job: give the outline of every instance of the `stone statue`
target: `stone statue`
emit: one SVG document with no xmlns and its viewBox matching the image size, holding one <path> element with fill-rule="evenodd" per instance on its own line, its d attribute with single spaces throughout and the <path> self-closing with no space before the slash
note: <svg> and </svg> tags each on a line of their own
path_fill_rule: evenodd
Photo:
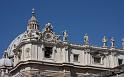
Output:
<svg viewBox="0 0 124 77">
<path fill-rule="evenodd" d="M 124 37 L 122 40 L 122 49 L 124 49 Z"/>
<path fill-rule="evenodd" d="M 111 46 L 112 48 L 115 47 L 115 41 L 113 37 L 111 39 Z"/>
<path fill-rule="evenodd" d="M 63 41 L 66 42 L 67 42 L 67 39 L 68 35 L 66 29 L 63 33 Z"/>
<path fill-rule="evenodd" d="M 47 32 L 51 32 L 53 27 L 52 27 L 51 23 L 47 23 L 46 26 L 45 31 Z"/>
<path fill-rule="evenodd" d="M 106 44 L 108 40 L 107 39 L 105 35 L 102 40 L 103 44 L 103 47 L 107 47 Z"/>
<path fill-rule="evenodd" d="M 84 39 L 84 44 L 87 45 L 89 44 L 89 38 L 87 34 L 85 34 Z"/>
</svg>

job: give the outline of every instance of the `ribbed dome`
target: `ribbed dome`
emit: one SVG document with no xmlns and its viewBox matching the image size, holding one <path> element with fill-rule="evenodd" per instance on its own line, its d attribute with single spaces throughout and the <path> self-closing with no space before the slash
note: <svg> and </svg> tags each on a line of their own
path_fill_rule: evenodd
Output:
<svg viewBox="0 0 124 77">
<path fill-rule="evenodd" d="M 28 33 L 31 32 L 33 36 L 34 35 L 38 35 L 36 34 L 36 30 L 38 33 L 39 29 L 39 26 L 35 16 L 34 8 L 32 11 L 32 16 L 28 23 L 27 29 L 28 27 L 27 31 L 26 31 L 18 36 L 13 40 L 9 46 L 6 51 L 7 51 L 8 55 L 8 57 L 12 57 L 14 55 L 13 51 L 15 48 L 17 46 L 21 43 L 26 36 L 28 36 Z M 34 31 L 35 34 L 33 34 Z"/>
<path fill-rule="evenodd" d="M 14 39 L 11 43 L 7 49 L 8 55 L 10 57 L 14 55 L 13 51 L 15 46 L 19 45 L 21 43 L 27 32 L 25 32 L 21 34 Z"/>
<path fill-rule="evenodd" d="M 25 31 L 25 32 L 21 34 L 14 39 L 9 46 L 6 51 L 7 51 L 9 59 L 10 58 L 14 56 L 14 52 L 13 51 L 16 47 L 17 46 L 22 42 L 23 42 L 26 37 L 28 37 L 28 36 L 30 33 L 32 38 L 39 37 L 41 36 L 37 35 L 37 32 L 36 31 L 28 32 L 30 31 Z"/>
<path fill-rule="evenodd" d="M 13 65 L 13 63 L 11 59 L 7 58 L 4 58 L 0 59 L 0 67 L 4 66 L 8 66 L 8 67 Z"/>
</svg>

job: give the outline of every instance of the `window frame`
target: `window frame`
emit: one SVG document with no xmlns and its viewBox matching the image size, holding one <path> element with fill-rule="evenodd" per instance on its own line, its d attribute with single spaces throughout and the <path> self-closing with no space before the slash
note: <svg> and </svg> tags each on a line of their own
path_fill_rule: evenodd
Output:
<svg viewBox="0 0 124 77">
<path fill-rule="evenodd" d="M 44 58 L 49 59 L 52 58 L 52 54 L 53 54 L 53 47 L 48 46 L 44 47 Z M 49 49 L 47 50 L 47 48 L 50 48 L 50 50 Z M 49 52 L 49 55 L 45 53 L 48 53 Z M 48 51 L 49 50 L 49 51 Z M 50 51 L 50 52 L 49 51 Z"/>
<path fill-rule="evenodd" d="M 123 63 L 123 59 L 119 58 L 118 59 L 118 65 L 122 65 Z M 120 60 L 121 62 L 122 63 L 119 62 Z"/>
<path fill-rule="evenodd" d="M 79 62 L 79 54 L 73 54 L 73 62 Z"/>
<path fill-rule="evenodd" d="M 93 57 L 94 61 L 93 59 L 94 64 L 102 64 L 102 57 Z M 97 61 L 98 60 L 100 61 Z"/>
</svg>

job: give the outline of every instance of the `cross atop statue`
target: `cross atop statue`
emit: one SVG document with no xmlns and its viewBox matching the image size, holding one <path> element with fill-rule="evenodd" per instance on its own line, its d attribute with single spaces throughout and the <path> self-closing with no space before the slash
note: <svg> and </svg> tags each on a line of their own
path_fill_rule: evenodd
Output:
<svg viewBox="0 0 124 77">
<path fill-rule="evenodd" d="M 33 16 L 35 13 L 35 9 L 33 7 L 32 12 Z"/>
</svg>

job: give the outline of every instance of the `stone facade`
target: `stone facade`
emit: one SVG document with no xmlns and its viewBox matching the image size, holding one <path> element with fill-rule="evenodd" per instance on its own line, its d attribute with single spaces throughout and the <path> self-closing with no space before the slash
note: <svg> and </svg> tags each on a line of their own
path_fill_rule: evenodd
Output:
<svg viewBox="0 0 124 77">
<path fill-rule="evenodd" d="M 4 64 L 0 64 L 1 73 L 1 77 L 108 77 L 114 77 L 115 74 L 110 74 L 111 72 L 109 71 L 115 70 L 113 69 L 123 65 L 124 63 L 124 50 L 115 48 L 115 42 L 113 37 L 111 40 L 111 46 L 109 49 L 106 44 L 108 40 L 104 35 L 104 37 L 102 41 L 103 42 L 103 46 L 102 47 L 98 47 L 89 45 L 89 41 L 87 33 L 84 37 L 84 44 L 80 45 L 74 44 L 69 43 L 67 30 L 63 32 L 63 41 L 60 37 L 60 35 L 56 35 L 51 24 L 51 23 L 46 24 L 44 30 L 42 31 L 39 30 L 39 25 L 37 19 L 36 19 L 34 10 L 33 10 L 31 19 L 28 22 L 27 30 L 16 38 L 12 42 L 8 48 L 5 52 L 7 53 L 3 54 L 6 56 L 4 61 L 2 59 L 0 62 Z M 12 61 L 12 63 L 9 62 L 5 59 L 8 59 Z M 122 73 L 117 75 L 122 75 L 118 77 L 123 77 Z M 123 44 L 124 42 L 122 42 L 122 46 Z M 10 63 L 9 67 L 8 63 Z M 5 65 L 5 61 L 6 61 L 6 63 Z M 110 72 L 109 73 L 109 74 L 106 73 Z"/>
</svg>

